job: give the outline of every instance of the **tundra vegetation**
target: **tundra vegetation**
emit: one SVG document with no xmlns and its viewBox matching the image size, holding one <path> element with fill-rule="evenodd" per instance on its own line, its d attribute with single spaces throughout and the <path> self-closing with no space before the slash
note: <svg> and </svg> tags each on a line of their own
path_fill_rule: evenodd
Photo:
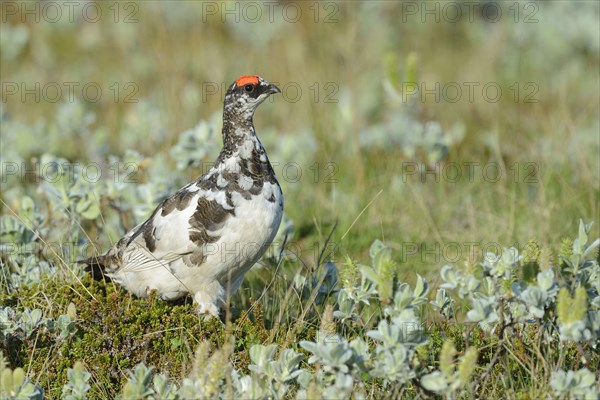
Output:
<svg viewBox="0 0 600 400">
<path fill-rule="evenodd" d="M 599 246 L 600 151 L 599 124 L 600 5 L 596 2 L 364 2 L 185 2 L 175 7 L 165 2 L 3 2 L 0 42 L 1 81 L 0 324 L 0 397 L 11 399 L 63 398 L 67 399 L 318 398 L 544 398 L 597 399 L 599 388 L 600 287 Z M 129 228 L 146 219 L 159 201 L 206 170 L 219 151 L 222 101 L 227 84 L 236 76 L 255 72 L 282 88 L 256 115 L 257 132 L 274 166 L 286 198 L 285 218 L 275 241 L 229 302 L 225 321 L 198 317 L 191 301 L 165 302 L 154 296 L 140 300 L 112 283 L 93 281 L 75 261 L 104 251 Z"/>
</svg>

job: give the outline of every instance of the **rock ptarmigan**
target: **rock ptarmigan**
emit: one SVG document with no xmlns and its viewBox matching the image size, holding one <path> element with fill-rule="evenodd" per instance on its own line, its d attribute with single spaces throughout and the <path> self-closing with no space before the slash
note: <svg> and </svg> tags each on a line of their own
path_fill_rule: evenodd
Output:
<svg viewBox="0 0 600 400">
<path fill-rule="evenodd" d="M 108 277 L 137 296 L 144 297 L 154 290 L 162 299 L 171 300 L 192 294 L 200 314 L 211 314 L 217 316 L 227 297 L 234 293 L 241 284 L 246 273 L 264 253 L 276 234 L 283 214 L 283 194 L 264 148 L 256 135 L 253 120 L 254 111 L 271 94 L 280 93 L 280 89 L 258 76 L 242 76 L 231 85 L 225 95 L 223 117 L 223 147 L 217 159 L 208 172 L 182 188 L 159 204 L 149 219 L 132 229 L 104 254 L 83 261 L 95 277 Z"/>
</svg>

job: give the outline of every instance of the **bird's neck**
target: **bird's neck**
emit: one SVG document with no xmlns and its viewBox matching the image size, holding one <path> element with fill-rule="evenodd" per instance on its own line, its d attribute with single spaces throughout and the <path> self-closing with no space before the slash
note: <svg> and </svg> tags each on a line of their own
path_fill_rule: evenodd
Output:
<svg viewBox="0 0 600 400">
<path fill-rule="evenodd" d="M 261 143 L 256 135 L 253 123 L 253 112 L 242 113 L 239 109 L 232 113 L 229 109 L 225 108 L 223 118 L 223 147 L 215 163 L 215 167 L 228 170 L 232 172 L 252 175 L 263 180 L 275 181 L 274 172 L 264 149 Z"/>
<path fill-rule="evenodd" d="M 223 147 L 217 160 L 217 164 L 223 163 L 232 158 L 240 158 L 246 163 L 254 164 L 257 166 L 270 164 L 265 150 L 257 136 L 252 121 L 252 117 L 246 120 L 233 122 L 229 120 L 223 124 Z"/>
<path fill-rule="evenodd" d="M 230 119 L 224 118 L 222 134 L 223 144 L 223 148 L 228 150 L 233 151 L 245 142 L 256 138 L 255 131 L 253 124 L 252 117 L 245 119 L 240 119 L 233 121 Z"/>
<path fill-rule="evenodd" d="M 277 182 L 273 168 L 261 143 L 252 128 L 251 133 L 235 136 L 225 136 L 224 130 L 224 140 L 226 144 L 223 148 L 213 167 L 215 170 L 220 171 L 231 180 L 236 181 L 238 176 L 243 175 L 250 178 L 256 182 L 268 182 L 275 183 Z"/>
</svg>

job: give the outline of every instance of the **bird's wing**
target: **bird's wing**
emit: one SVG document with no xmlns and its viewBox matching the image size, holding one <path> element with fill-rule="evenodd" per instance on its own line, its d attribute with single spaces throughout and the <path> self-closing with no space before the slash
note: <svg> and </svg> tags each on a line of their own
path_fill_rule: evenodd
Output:
<svg viewBox="0 0 600 400">
<path fill-rule="evenodd" d="M 190 266 L 198 266 L 204 259 L 202 252 L 205 245 L 218 241 L 226 220 L 236 212 L 225 192 L 199 189 L 196 185 L 188 185 L 165 200 L 157 207 L 149 219 L 135 228 L 115 245 L 114 254 L 120 254 L 120 267 L 117 272 L 137 272 L 157 268 L 168 268 L 171 263 L 180 258 L 184 258 L 184 262 Z"/>
</svg>

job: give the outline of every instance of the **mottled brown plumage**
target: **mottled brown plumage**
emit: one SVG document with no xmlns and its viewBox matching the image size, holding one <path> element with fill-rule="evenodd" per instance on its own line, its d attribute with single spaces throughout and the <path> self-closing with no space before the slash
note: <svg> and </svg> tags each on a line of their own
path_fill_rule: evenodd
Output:
<svg viewBox="0 0 600 400">
<path fill-rule="evenodd" d="M 216 161 L 207 173 L 179 190 L 159 204 L 149 219 L 131 230 L 104 254 L 84 261 L 95 277 L 108 277 L 139 296 L 147 296 L 152 289 L 165 299 L 173 299 L 189 294 L 193 295 L 201 313 L 217 314 L 225 299 L 239 287 L 246 272 L 259 259 L 273 239 L 279 226 L 283 211 L 283 196 L 268 157 L 254 130 L 253 121 L 254 110 L 270 95 L 279 92 L 278 88 L 258 76 L 245 76 L 239 78 L 229 89 L 225 97 L 223 116 L 223 147 Z"/>
</svg>

